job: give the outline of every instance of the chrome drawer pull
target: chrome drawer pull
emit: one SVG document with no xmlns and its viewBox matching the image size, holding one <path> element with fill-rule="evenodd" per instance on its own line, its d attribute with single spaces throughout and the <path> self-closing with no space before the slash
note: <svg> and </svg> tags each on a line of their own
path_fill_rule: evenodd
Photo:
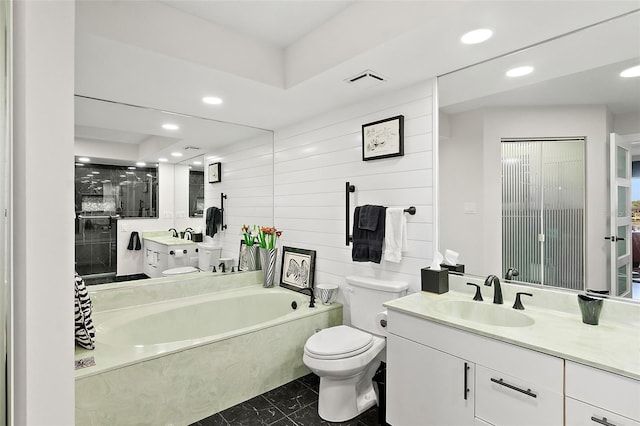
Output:
<svg viewBox="0 0 640 426">
<path fill-rule="evenodd" d="M 612 423 L 608 422 L 606 417 L 604 417 L 601 419 L 599 419 L 594 416 L 592 416 L 591 419 L 593 422 L 607 426 L 616 426 Z"/>
<path fill-rule="evenodd" d="M 489 379 L 493 382 L 524 394 L 537 399 L 537 395 L 533 393 L 530 389 L 525 390 L 513 385 L 504 382 L 502 378 L 498 379 L 493 378 Z"/>
</svg>

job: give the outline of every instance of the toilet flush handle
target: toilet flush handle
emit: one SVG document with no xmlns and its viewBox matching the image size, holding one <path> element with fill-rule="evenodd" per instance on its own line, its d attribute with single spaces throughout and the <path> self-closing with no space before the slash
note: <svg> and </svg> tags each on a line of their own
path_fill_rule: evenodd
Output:
<svg viewBox="0 0 640 426">
<path fill-rule="evenodd" d="M 380 322 L 381 327 L 386 328 L 387 326 L 387 320 L 385 319 L 381 319 Z"/>
</svg>

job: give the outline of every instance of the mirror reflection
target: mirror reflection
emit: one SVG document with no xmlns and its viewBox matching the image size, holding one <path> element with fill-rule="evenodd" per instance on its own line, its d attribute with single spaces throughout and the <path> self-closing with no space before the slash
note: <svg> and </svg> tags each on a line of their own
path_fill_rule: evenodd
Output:
<svg viewBox="0 0 640 426">
<path fill-rule="evenodd" d="M 225 257 L 237 258 L 239 247 L 239 228 L 244 223 L 273 224 L 273 136 L 271 131 L 197 117 L 76 95 L 75 151 L 76 157 L 76 268 L 89 285 L 145 277 L 144 234 L 149 232 L 174 233 L 190 239 L 197 235 L 197 241 L 217 247 Z M 212 236 L 205 236 L 205 211 L 211 207 L 220 207 L 220 193 L 231 193 L 225 215 L 228 230 Z M 206 183 L 206 165 L 212 162 L 222 162 L 223 180 L 214 184 Z M 179 266 L 198 266 L 198 255 L 181 257 Z M 141 242 L 139 250 L 132 242 L 135 233 Z M 246 205 L 258 206 L 247 210 Z"/>
<path fill-rule="evenodd" d="M 634 270 L 640 262 L 640 253 L 633 252 L 632 194 L 640 192 L 631 181 L 632 160 L 640 159 L 640 144 L 636 144 L 640 133 L 640 78 L 621 75 L 624 71 L 640 65 L 640 14 L 635 12 L 538 45 L 439 77 L 439 117 L 440 211 L 448 213 L 440 215 L 440 248 L 458 250 L 468 273 L 485 276 L 498 273 L 518 281 L 579 290 L 592 290 L 630 298 L 640 298 L 640 286 L 633 284 Z M 531 73 L 510 77 L 506 71 L 528 67 Z"/>
</svg>

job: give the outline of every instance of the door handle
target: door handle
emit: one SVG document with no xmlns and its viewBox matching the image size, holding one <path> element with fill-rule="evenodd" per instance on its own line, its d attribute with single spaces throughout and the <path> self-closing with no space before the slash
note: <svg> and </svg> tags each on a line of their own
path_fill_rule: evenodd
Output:
<svg viewBox="0 0 640 426">
<path fill-rule="evenodd" d="M 465 362 L 464 365 L 464 400 L 467 400 L 469 390 L 468 385 L 468 371 L 470 368 L 467 362 Z"/>
<path fill-rule="evenodd" d="M 594 422 L 602 425 L 609 426 L 616 426 L 612 423 L 608 422 L 606 417 L 604 417 L 601 419 L 599 419 L 594 416 L 592 416 L 591 419 Z"/>
</svg>

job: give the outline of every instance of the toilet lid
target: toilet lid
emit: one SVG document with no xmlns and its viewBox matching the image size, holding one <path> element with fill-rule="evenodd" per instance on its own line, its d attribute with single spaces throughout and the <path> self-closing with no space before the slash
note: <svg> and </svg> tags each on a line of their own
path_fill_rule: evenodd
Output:
<svg viewBox="0 0 640 426">
<path fill-rule="evenodd" d="M 363 331 L 345 325 L 342 325 L 322 330 L 310 337 L 305 344 L 305 349 L 310 356 L 323 359 L 335 359 L 344 358 L 357 355 L 369 349 L 373 344 L 373 336 Z"/>
</svg>

